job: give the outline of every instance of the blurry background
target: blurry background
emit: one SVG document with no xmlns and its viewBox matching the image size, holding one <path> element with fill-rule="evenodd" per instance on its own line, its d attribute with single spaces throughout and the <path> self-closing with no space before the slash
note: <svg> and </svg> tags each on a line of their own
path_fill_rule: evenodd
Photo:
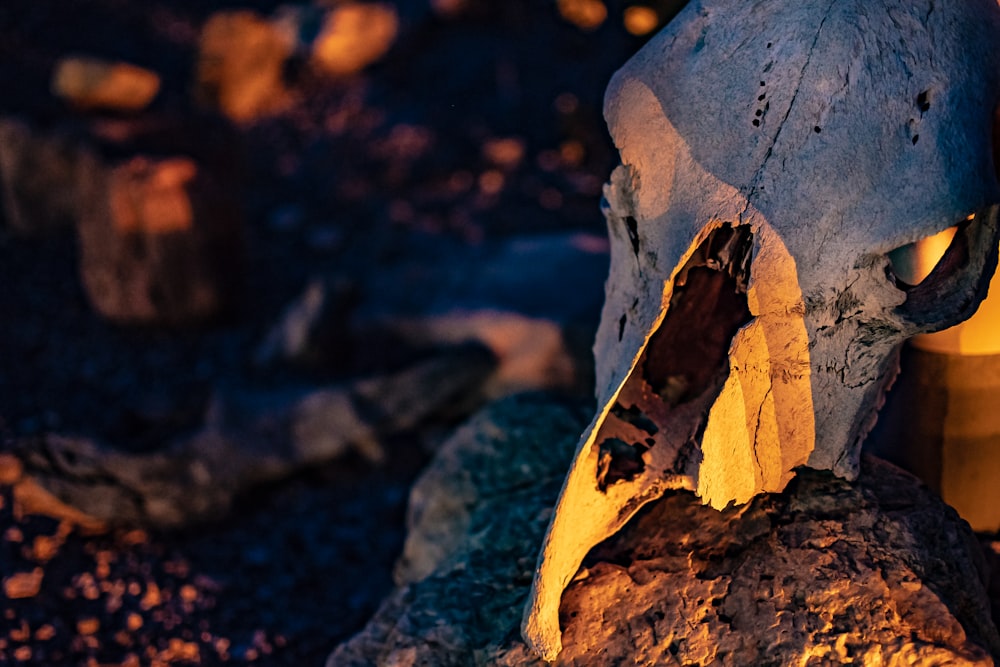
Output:
<svg viewBox="0 0 1000 667">
<path fill-rule="evenodd" d="M 602 92 L 612 72 L 677 11 L 680 1 L 606 2 L 599 0 L 413 0 L 284 4 L 269 1 L 5 0 L 0 6 L 0 436 L 29 466 L 0 453 L 0 661 L 42 664 L 316 664 L 364 622 L 391 585 L 391 567 L 401 545 L 407 488 L 444 433 L 480 402 L 514 391 L 553 387 L 588 401 L 590 344 L 601 303 L 607 249 L 599 205 L 601 187 L 617 158 L 601 119 Z M 152 515 L 150 489 L 122 485 L 132 469 L 84 466 L 79 453 L 123 452 L 138 461 L 191 448 L 192 436 L 224 422 L 238 444 L 244 423 L 280 404 L 281 397 L 403 372 L 447 347 L 472 339 L 496 356 L 497 368 L 461 401 L 427 407 L 418 424 L 392 424 L 392 415 L 370 415 L 380 440 L 238 497 L 233 512 L 209 514 L 170 532 L 123 527 L 92 536 L 33 482 L 115 520 L 125 498 Z M 72 443 L 68 454 L 54 455 L 58 443 Z"/>
</svg>

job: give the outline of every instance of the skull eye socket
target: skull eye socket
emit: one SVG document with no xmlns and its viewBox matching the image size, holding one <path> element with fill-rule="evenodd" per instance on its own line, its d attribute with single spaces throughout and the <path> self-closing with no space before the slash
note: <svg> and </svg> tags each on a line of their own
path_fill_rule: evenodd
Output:
<svg viewBox="0 0 1000 667">
<path fill-rule="evenodd" d="M 958 225 L 952 226 L 938 233 L 892 250 L 887 255 L 893 279 L 899 289 L 908 290 L 920 285 L 937 269 L 947 263 L 945 258 L 954 252 L 955 239 L 961 225 L 967 224 L 975 218 L 971 215 Z"/>
</svg>

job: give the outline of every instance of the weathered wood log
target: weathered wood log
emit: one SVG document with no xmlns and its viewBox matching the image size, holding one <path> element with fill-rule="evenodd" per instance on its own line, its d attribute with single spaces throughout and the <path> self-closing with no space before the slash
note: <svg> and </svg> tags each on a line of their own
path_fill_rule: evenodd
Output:
<svg viewBox="0 0 1000 667">
<path fill-rule="evenodd" d="M 983 581 L 983 557 L 969 527 L 916 478 L 878 459 L 864 458 L 858 482 L 851 484 L 827 472 L 803 470 L 784 493 L 763 495 L 744 506 L 719 511 L 703 506 L 691 492 L 673 492 L 644 510 L 620 533 L 593 550 L 565 593 L 560 611 L 564 647 L 557 665 L 633 664 L 644 665 L 934 664 L 987 665 L 1000 651 L 1000 639 L 991 619 Z M 364 630 L 333 653 L 327 667 L 386 665 L 543 665 L 518 636 L 521 605 L 528 593 L 536 551 L 558 491 L 562 467 L 572 454 L 575 433 L 586 418 L 586 408 L 537 396 L 512 398 L 490 406 L 454 435 L 412 490 L 407 544 L 396 575 L 400 584 Z"/>
</svg>

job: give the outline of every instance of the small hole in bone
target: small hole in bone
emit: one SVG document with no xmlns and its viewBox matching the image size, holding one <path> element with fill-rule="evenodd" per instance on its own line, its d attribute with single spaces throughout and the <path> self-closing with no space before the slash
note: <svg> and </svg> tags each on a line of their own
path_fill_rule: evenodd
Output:
<svg viewBox="0 0 1000 667">
<path fill-rule="evenodd" d="M 920 93 L 917 97 L 916 102 L 918 108 L 921 113 L 922 114 L 928 111 L 930 107 L 930 98 L 929 100 L 930 90 L 925 90 Z"/>
<path fill-rule="evenodd" d="M 766 94 L 760 94 L 757 99 L 758 101 L 762 101 L 766 98 Z"/>
<path fill-rule="evenodd" d="M 763 115 L 763 111 L 761 109 L 757 109 L 755 113 L 755 116 L 759 117 Z"/>
<path fill-rule="evenodd" d="M 618 341 L 621 342 L 623 338 L 625 327 L 627 323 L 627 315 L 623 314 L 619 320 Z"/>
<path fill-rule="evenodd" d="M 821 127 L 819 126 L 814 126 L 813 131 L 817 134 L 821 133 Z"/>
<path fill-rule="evenodd" d="M 913 145 L 916 145 L 919 139 L 919 135 L 914 135 L 911 140 Z"/>
<path fill-rule="evenodd" d="M 646 445 L 639 443 L 630 444 L 618 438 L 609 438 L 600 443 L 597 478 L 599 488 L 603 492 L 612 484 L 633 479 L 644 471 L 646 467 L 641 455 L 649 449 Z"/>
<path fill-rule="evenodd" d="M 639 249 L 639 239 L 637 227 L 637 222 L 635 218 L 629 215 L 625 220 L 628 234 L 635 256 L 638 257 Z"/>
<path fill-rule="evenodd" d="M 759 119 L 755 119 L 752 121 L 752 125 L 756 127 L 759 127 L 760 123 Z"/>
</svg>

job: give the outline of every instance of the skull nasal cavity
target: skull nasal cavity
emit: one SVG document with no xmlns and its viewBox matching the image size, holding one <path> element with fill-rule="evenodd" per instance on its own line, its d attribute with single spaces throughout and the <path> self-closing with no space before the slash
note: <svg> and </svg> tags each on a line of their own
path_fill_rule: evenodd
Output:
<svg viewBox="0 0 1000 667">
<path fill-rule="evenodd" d="M 752 234 L 748 226 L 731 226 L 726 224 L 713 231 L 693 254 L 691 258 L 678 274 L 666 318 L 650 339 L 646 352 L 643 373 L 650 386 L 667 404 L 676 405 L 700 396 L 711 385 L 718 374 L 728 369 L 728 349 L 737 331 L 751 319 L 746 296 L 752 246 Z"/>
</svg>

